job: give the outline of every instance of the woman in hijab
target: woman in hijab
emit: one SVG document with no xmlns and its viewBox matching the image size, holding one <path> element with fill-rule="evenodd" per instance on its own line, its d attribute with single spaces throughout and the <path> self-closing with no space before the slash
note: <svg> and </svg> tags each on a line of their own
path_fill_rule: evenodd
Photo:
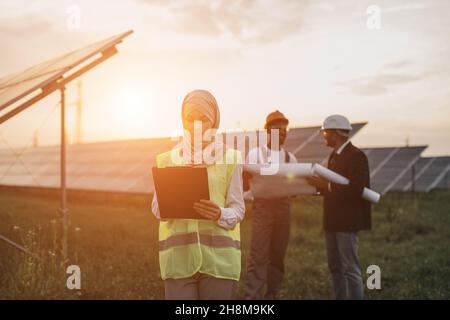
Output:
<svg viewBox="0 0 450 320">
<path fill-rule="evenodd" d="M 195 164 L 205 165 L 207 169 L 210 200 L 203 199 L 193 205 L 195 210 L 206 219 L 172 219 L 159 222 L 159 255 L 161 276 L 164 281 L 166 299 L 235 299 L 236 288 L 240 277 L 241 265 L 240 234 L 239 224 L 244 217 L 245 211 L 243 196 L 241 155 L 237 150 L 225 148 L 221 143 L 213 139 L 220 122 L 220 113 L 216 100 L 212 94 L 205 90 L 196 90 L 189 93 L 183 100 L 181 115 L 185 134 L 182 147 L 178 146 L 175 149 L 157 156 L 157 166 L 162 167 L 178 165 Z M 160 220 L 156 191 L 152 203 L 152 212 Z M 197 134 L 200 127 L 205 134 Z"/>
</svg>

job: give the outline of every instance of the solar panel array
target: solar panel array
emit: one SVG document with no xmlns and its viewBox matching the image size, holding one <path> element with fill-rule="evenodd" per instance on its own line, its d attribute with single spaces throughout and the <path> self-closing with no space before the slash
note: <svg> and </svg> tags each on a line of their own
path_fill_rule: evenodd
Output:
<svg viewBox="0 0 450 320">
<path fill-rule="evenodd" d="M 167 138 L 145 139 L 82 144 L 68 145 L 67 150 L 67 187 L 71 189 L 96 190 L 103 191 L 139 193 L 149 193 L 153 191 L 153 183 L 151 175 L 151 167 L 155 165 L 155 158 L 157 154 L 170 150 L 178 141 Z M 59 150 L 58 146 L 29 148 L 22 151 L 0 150 L 0 184 L 13 186 L 58 187 L 60 179 Z M 319 133 L 320 126 L 304 128 L 291 128 L 286 143 L 286 148 L 296 154 L 300 161 L 320 162 L 329 154 L 330 149 L 324 146 L 322 137 Z M 223 139 L 231 147 L 237 147 L 237 137 L 246 143 L 244 150 L 248 152 L 249 145 L 248 137 L 255 132 L 234 132 L 223 135 Z M 354 134 L 360 130 L 366 123 L 354 124 Z"/>
<path fill-rule="evenodd" d="M 70 145 L 67 149 L 67 187 L 73 189 L 147 193 L 153 190 L 150 173 L 151 168 L 154 163 L 156 155 L 169 149 L 174 142 L 168 138 L 164 139 L 147 139 Z M 58 187 L 60 170 L 59 163 L 59 146 L 41 147 L 26 149 L 20 157 L 20 161 L 15 161 L 18 157 L 9 150 L 0 150 L 0 184 L 6 185 L 42 187 Z"/>
<path fill-rule="evenodd" d="M 153 191 L 151 168 L 155 163 L 155 155 L 171 149 L 178 141 L 167 138 L 160 138 L 71 145 L 67 147 L 67 188 L 78 189 L 123 192 L 148 193 Z M 0 116 L 0 124 L 47 95 L 85 71 L 108 58 L 116 52 L 115 46 L 133 31 L 128 31 L 66 54 L 9 76 L 0 79 L 0 111 L 12 107 L 16 108 Z M 450 157 L 419 158 L 426 146 L 417 147 L 381 148 L 364 149 L 369 159 L 371 171 L 372 188 L 383 194 L 391 190 L 400 191 L 414 190 L 427 192 L 436 188 L 449 188 L 448 178 L 450 169 Z M 60 164 L 59 145 L 50 147 L 28 148 L 19 151 L 10 149 L 0 150 L 0 185 L 58 188 L 60 181 Z M 285 148 L 293 153 L 300 162 L 325 163 L 331 149 L 325 146 L 318 126 L 313 127 L 292 128 L 285 143 Z M 223 138 L 227 145 L 248 152 L 253 131 L 226 133 Z M 354 123 L 352 137 L 367 123 Z"/>
<path fill-rule="evenodd" d="M 167 138 L 155 138 L 68 145 L 67 150 L 67 186 L 71 189 L 134 193 L 151 193 L 153 189 L 151 167 L 155 165 L 155 158 L 157 154 L 170 150 L 178 141 Z M 450 169 L 450 157 L 420 158 L 420 154 L 425 150 L 426 146 L 415 147 L 381 148 L 368 148 L 362 149 L 368 157 L 371 171 L 372 188 L 382 194 L 392 190 L 399 191 L 408 191 L 412 189 L 411 176 L 414 167 L 416 180 L 414 184 L 415 190 L 427 192 L 435 188 L 448 188 L 448 177 Z M 49 146 L 47 147 L 36 147 L 20 150 L 0 149 L 0 185 L 58 188 L 60 183 L 59 170 L 59 146 Z M 331 151 L 324 143 L 318 127 L 309 127 L 305 128 L 292 128 L 285 143 L 286 149 L 294 153 L 300 162 L 323 163 Z M 229 135 L 244 136 L 247 150 L 249 132 L 230 133 Z M 353 124 L 355 134 L 366 124 Z M 235 142 L 230 145 L 236 147 Z"/>
</svg>

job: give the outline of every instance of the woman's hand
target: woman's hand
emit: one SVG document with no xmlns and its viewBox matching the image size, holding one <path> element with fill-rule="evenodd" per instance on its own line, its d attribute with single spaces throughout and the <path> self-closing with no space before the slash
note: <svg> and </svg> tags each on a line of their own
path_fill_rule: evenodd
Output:
<svg viewBox="0 0 450 320">
<path fill-rule="evenodd" d="M 203 199 L 199 201 L 201 202 L 195 202 L 193 207 L 195 211 L 204 217 L 211 220 L 217 220 L 219 219 L 221 215 L 221 211 L 219 206 L 213 202 L 209 200 L 205 200 Z"/>
</svg>

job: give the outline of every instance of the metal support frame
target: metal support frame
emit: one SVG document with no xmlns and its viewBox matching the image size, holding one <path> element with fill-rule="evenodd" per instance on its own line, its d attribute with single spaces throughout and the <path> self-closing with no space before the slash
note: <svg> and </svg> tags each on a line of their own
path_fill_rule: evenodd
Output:
<svg viewBox="0 0 450 320">
<path fill-rule="evenodd" d="M 102 62 L 106 60 L 118 52 L 114 46 L 102 52 L 102 56 L 65 78 L 61 77 L 48 85 L 44 88 L 41 93 L 27 101 L 0 117 L 0 124 L 10 119 L 11 118 L 57 90 L 60 90 L 61 102 L 61 118 L 60 120 L 61 124 L 60 157 L 60 187 L 61 191 L 60 208 L 61 230 L 61 253 L 65 262 L 68 257 L 68 231 L 69 221 L 67 205 L 66 176 L 66 139 L 65 116 L 65 108 L 66 104 L 65 99 L 65 88 L 66 84 L 75 79 Z M 11 241 L 0 238 L 12 245 Z M 18 245 L 14 244 L 13 246 L 19 249 Z"/>
<path fill-rule="evenodd" d="M 28 254 L 31 255 L 36 256 L 24 247 L 11 240 L 6 237 L 2 235 L 0 235 L 0 240 L 2 240 L 8 244 L 12 246 L 20 251 Z"/>
<path fill-rule="evenodd" d="M 61 237 L 61 253 L 65 262 L 68 258 L 68 235 L 69 217 L 67 205 L 66 182 L 66 138 L 65 109 L 66 105 L 65 96 L 65 88 L 67 84 L 117 53 L 116 45 L 123 41 L 119 40 L 113 45 L 100 52 L 101 56 L 91 62 L 65 77 L 62 75 L 40 89 L 41 92 L 30 98 L 13 109 L 0 117 L 0 124 L 8 120 L 59 89 L 61 98 L 61 134 L 60 157 L 60 181 L 61 197 L 60 201 Z M 0 234 L 0 239 L 22 252 L 34 255 L 24 247 L 5 237 Z M 124 37 L 134 32 L 131 30 L 123 35 Z M 3 106 L 1 110 L 8 106 Z"/>
<path fill-rule="evenodd" d="M 61 251 L 64 261 L 66 261 L 68 256 L 68 211 L 67 207 L 66 184 L 66 140 L 65 117 L 65 88 L 63 85 L 60 89 L 61 99 L 61 127 L 60 158 L 60 178 L 61 200 L 60 216 L 61 220 Z"/>
</svg>

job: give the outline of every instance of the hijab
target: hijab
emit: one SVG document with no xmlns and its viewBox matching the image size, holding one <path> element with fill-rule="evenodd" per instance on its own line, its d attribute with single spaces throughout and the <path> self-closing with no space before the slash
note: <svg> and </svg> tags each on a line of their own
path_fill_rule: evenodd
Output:
<svg viewBox="0 0 450 320">
<path fill-rule="evenodd" d="M 183 101 L 181 114 L 182 116 L 183 126 L 186 127 L 186 119 L 191 113 L 202 114 L 212 123 L 212 129 L 214 133 L 218 129 L 220 122 L 220 113 L 217 102 L 213 95 L 208 90 L 194 90 L 186 95 Z M 211 137 L 213 141 L 203 144 L 202 142 L 201 150 L 195 150 L 192 142 L 186 140 L 183 144 L 183 154 L 186 154 L 188 160 L 190 159 L 189 163 L 199 164 L 199 159 L 201 159 L 201 164 L 211 164 L 217 159 L 220 154 L 223 154 L 223 145 L 221 141 L 214 141 L 215 139 Z M 207 157 L 212 159 L 205 160 L 202 156 L 198 154 L 200 152 L 208 152 L 211 156 Z"/>
</svg>

